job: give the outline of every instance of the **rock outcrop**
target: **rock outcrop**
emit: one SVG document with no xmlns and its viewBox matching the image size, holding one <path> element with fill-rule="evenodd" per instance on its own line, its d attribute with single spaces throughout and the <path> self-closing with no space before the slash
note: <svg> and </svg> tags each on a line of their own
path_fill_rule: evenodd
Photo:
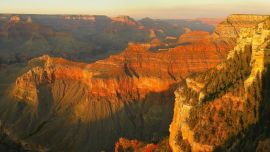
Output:
<svg viewBox="0 0 270 152">
<path fill-rule="evenodd" d="M 9 22 L 13 22 L 16 23 L 20 22 L 21 18 L 19 16 L 15 15 L 16 16 L 11 16 Z"/>
<path fill-rule="evenodd" d="M 189 32 L 188 32 L 180 36 L 177 42 L 178 43 L 182 44 L 185 43 L 202 43 L 210 41 L 211 37 L 211 36 L 208 32 L 204 31 L 191 31 Z"/>
<path fill-rule="evenodd" d="M 32 22 L 32 17 L 30 16 L 29 15 L 26 19 L 26 23 L 32 23 L 33 21 Z"/>
<path fill-rule="evenodd" d="M 243 33 L 249 34 L 247 33 L 249 33 L 261 22 L 268 18 L 268 16 L 267 15 L 263 16 L 259 15 L 245 15 L 235 14 L 237 15 L 232 15 L 228 17 L 225 21 L 222 22 L 217 26 L 215 31 L 214 34 L 215 35 L 219 37 L 239 37 L 240 35 L 244 37 L 244 36 L 248 36 Z"/>
<path fill-rule="evenodd" d="M 120 138 L 118 142 L 115 145 L 115 152 L 131 151 L 138 152 L 150 152 L 154 151 L 157 147 L 157 145 L 153 144 L 146 144 L 137 140 L 129 140 L 122 138 Z"/>
<path fill-rule="evenodd" d="M 156 144 L 150 143 L 152 144 L 147 144 L 147 143 L 136 140 L 129 140 L 124 138 L 120 138 L 115 145 L 115 152 L 123 152 L 127 151 L 140 152 L 171 152 L 168 141 L 168 138 L 166 138 L 160 141 L 160 142 Z"/>
<path fill-rule="evenodd" d="M 135 26 L 139 24 L 132 18 L 128 16 L 116 16 L 118 17 L 111 18 L 113 22 L 115 22 L 128 25 L 133 26 Z"/>
<path fill-rule="evenodd" d="M 259 135 L 255 132 L 260 130 L 251 130 L 252 126 L 261 125 L 262 116 L 266 115 L 266 110 L 261 110 L 268 107 L 264 100 L 269 100 L 263 96 L 265 90 L 262 91 L 263 72 L 267 71 L 266 65 L 270 63 L 269 53 L 270 37 L 270 16 L 242 15 L 232 15 L 224 22 L 218 25 L 215 34 L 222 37 L 237 37 L 237 44 L 233 50 L 229 53 L 227 60 L 214 68 L 204 73 L 187 79 L 175 92 L 176 97 L 175 101 L 173 121 L 170 126 L 170 135 L 169 142 L 173 152 L 186 151 L 213 151 L 218 149 L 226 151 L 228 150 L 233 151 L 238 148 L 250 150 L 256 148 L 256 139 Z M 264 128 L 268 125 L 263 122 Z M 252 139 L 248 138 L 251 133 Z M 241 147 L 237 147 L 240 143 Z M 186 147 L 190 147 L 188 150 Z"/>
</svg>

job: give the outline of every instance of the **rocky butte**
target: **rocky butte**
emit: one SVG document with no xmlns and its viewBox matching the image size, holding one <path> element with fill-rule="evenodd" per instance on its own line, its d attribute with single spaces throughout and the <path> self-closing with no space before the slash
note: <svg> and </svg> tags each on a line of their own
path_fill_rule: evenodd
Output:
<svg viewBox="0 0 270 152">
<path fill-rule="evenodd" d="M 221 73 L 226 66 L 222 64 L 211 70 L 213 72 L 204 77 L 184 79 L 193 73 L 204 72 L 214 67 L 220 62 L 225 60 L 228 54 L 233 54 L 231 50 L 244 50 L 249 48 L 250 44 L 261 46 L 262 39 L 268 36 L 263 23 L 262 33 L 263 37 L 259 34 L 253 34 L 259 23 L 268 18 L 253 16 L 247 18 L 243 15 L 233 15 L 219 25 L 213 34 L 198 32 L 204 38 L 199 38 L 196 32 L 188 33 L 180 38 L 180 43 L 160 50 L 163 46 L 152 48 L 152 44 L 144 44 L 132 43 L 121 53 L 91 64 L 75 62 L 60 58 L 51 57 L 46 55 L 30 60 L 27 66 L 19 67 L 12 67 L 8 70 L 0 73 L 3 78 L 5 74 L 10 73 L 10 77 L 1 79 L 1 89 L 2 95 L 0 101 L 0 120 L 10 136 L 34 148 L 51 151 L 91 151 L 112 150 L 115 142 L 121 137 L 146 141 L 159 141 L 168 134 L 170 123 L 170 145 L 174 151 L 183 150 L 182 145 L 193 150 L 213 150 L 215 146 L 220 146 L 228 139 L 227 135 L 238 132 L 237 128 L 231 132 L 223 132 L 222 126 L 216 133 L 221 133 L 214 137 L 225 137 L 221 139 L 212 138 L 210 143 L 201 143 L 195 136 L 195 132 L 199 132 L 199 138 L 202 133 L 194 129 L 203 129 L 208 126 L 201 127 L 195 123 L 192 129 L 188 127 L 186 120 L 190 117 L 190 113 L 194 110 L 194 119 L 200 121 L 204 115 L 199 115 L 201 111 L 207 117 L 209 113 L 202 110 L 203 106 L 196 106 L 197 104 L 215 107 L 220 111 L 216 102 L 208 101 L 214 98 L 215 87 L 207 88 L 207 92 L 201 92 L 207 85 L 217 82 L 208 78 L 213 73 Z M 220 118 L 214 112 L 215 125 L 208 127 L 212 128 L 223 125 L 225 119 Z M 251 119 L 243 124 L 244 128 L 256 122 L 256 118 L 251 114 Z M 121 139 L 119 143 L 130 145 L 140 146 L 140 142 L 134 141 L 131 145 L 126 139 Z M 242 104 L 242 98 L 229 95 L 227 96 L 233 101 Z M 245 77 L 250 73 L 247 69 L 235 76 Z M 176 99 L 175 104 L 173 93 L 180 83 L 181 88 L 176 91 Z M 242 65 L 246 68 L 250 64 L 243 64 L 249 59 L 248 53 Z M 261 68 L 261 60 L 254 59 L 255 63 Z M 233 67 L 235 59 L 231 56 L 230 61 Z M 235 121 L 242 122 L 237 114 Z M 151 150 L 155 148 L 154 144 L 149 146 Z M 20 71 L 20 75 L 16 75 L 14 71 Z M 254 17 L 258 24 L 253 24 Z M 182 86 L 186 92 L 181 93 Z M 189 90 L 191 95 L 186 97 Z M 251 78 L 248 82 L 254 82 Z M 229 81 L 227 85 L 233 85 Z M 255 39 L 249 36 L 254 35 Z"/>
<path fill-rule="evenodd" d="M 211 36 L 208 32 L 202 31 L 192 31 L 188 32 L 180 36 L 177 42 L 181 44 L 186 43 L 202 43 L 206 42 L 210 40 Z"/>
</svg>

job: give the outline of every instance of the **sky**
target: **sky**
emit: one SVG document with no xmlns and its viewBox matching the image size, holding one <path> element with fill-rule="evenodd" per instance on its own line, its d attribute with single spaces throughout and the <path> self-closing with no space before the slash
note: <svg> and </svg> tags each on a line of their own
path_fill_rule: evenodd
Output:
<svg viewBox="0 0 270 152">
<path fill-rule="evenodd" d="M 270 0 L 0 0 L 0 13 L 13 13 L 36 14 L 81 14 L 102 15 L 106 15 L 111 17 L 121 15 L 128 15 L 138 19 L 146 17 L 156 18 L 163 19 L 176 19 L 201 18 L 205 17 L 212 18 L 216 18 L 225 17 L 231 14 L 270 14 Z"/>
</svg>

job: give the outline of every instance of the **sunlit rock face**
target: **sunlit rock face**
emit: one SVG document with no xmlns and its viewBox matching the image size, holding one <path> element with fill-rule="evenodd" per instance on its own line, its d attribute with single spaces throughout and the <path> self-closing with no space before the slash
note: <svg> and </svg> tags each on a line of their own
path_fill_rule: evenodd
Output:
<svg viewBox="0 0 270 152">
<path fill-rule="evenodd" d="M 169 48 L 165 51 L 150 51 L 151 44 L 142 44 L 130 43 L 127 49 L 117 55 L 113 55 L 106 59 L 90 64 L 69 61 L 62 58 L 54 58 L 46 55 L 38 58 L 32 59 L 13 83 L 8 89 L 1 88 L 8 92 L 9 96 L 3 96 L 0 103 L 1 119 L 12 134 L 32 145 L 39 145 L 44 148 L 53 151 L 63 151 L 67 150 L 76 151 L 89 151 L 112 150 L 115 142 L 121 137 L 126 137 L 130 139 L 135 138 L 146 141 L 158 141 L 163 137 L 168 135 L 168 128 L 171 121 L 173 111 L 174 97 L 173 93 L 176 86 L 179 83 L 186 77 L 194 72 L 202 72 L 214 66 L 226 58 L 228 51 L 234 47 L 234 43 L 227 39 L 221 40 L 213 40 L 200 44 L 187 44 Z"/>
<path fill-rule="evenodd" d="M 115 145 L 115 152 L 132 151 L 130 150 L 138 152 L 140 151 L 141 152 L 149 152 L 154 151 L 158 148 L 157 145 L 153 144 L 147 144 L 137 140 L 128 140 L 124 138 L 120 138 Z"/>
<path fill-rule="evenodd" d="M 214 34 L 219 37 L 237 37 L 241 35 L 242 36 L 247 36 L 243 33 L 248 33 L 259 24 L 259 23 L 268 18 L 268 16 L 252 15 L 230 15 L 226 20 L 222 22 L 218 25 L 217 26 L 215 31 Z"/>
<path fill-rule="evenodd" d="M 209 42 L 211 38 L 211 36 L 208 32 L 204 31 L 190 31 L 180 36 L 178 40 L 178 43 L 198 43 Z"/>
<path fill-rule="evenodd" d="M 171 150 L 168 142 L 168 138 L 165 138 L 160 141 L 157 143 L 150 143 L 144 142 L 137 140 L 131 140 L 124 138 L 120 138 L 115 144 L 115 152 L 131 151 L 138 152 L 171 152 Z"/>
<path fill-rule="evenodd" d="M 219 25 L 216 31 L 220 37 L 237 37 L 237 43 L 234 49 L 229 54 L 227 60 L 208 71 L 199 75 L 188 78 L 175 92 L 175 101 L 173 121 L 170 126 L 170 134 L 169 141 L 172 151 L 176 152 L 183 151 L 212 151 L 219 150 L 223 151 L 232 150 L 250 150 L 252 151 L 256 149 L 256 144 L 257 136 L 264 136 L 265 134 L 259 135 L 259 131 L 260 125 L 269 126 L 264 122 L 263 117 L 267 116 L 266 111 L 268 104 L 265 100 L 269 100 L 267 90 L 268 84 L 262 84 L 265 73 L 269 70 L 266 66 L 270 63 L 269 56 L 270 16 L 240 15 L 232 15 L 224 22 Z M 262 141 L 257 149 L 262 149 L 267 148 Z"/>
</svg>

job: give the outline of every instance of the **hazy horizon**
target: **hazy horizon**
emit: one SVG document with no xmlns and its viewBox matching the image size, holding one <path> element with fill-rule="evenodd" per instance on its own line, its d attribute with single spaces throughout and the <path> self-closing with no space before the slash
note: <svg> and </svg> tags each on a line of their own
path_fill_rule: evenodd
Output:
<svg viewBox="0 0 270 152">
<path fill-rule="evenodd" d="M 173 19 L 212 18 L 222 18 L 227 16 L 231 14 L 270 14 L 269 8 L 270 6 L 270 2 L 266 0 L 204 0 L 206 1 L 192 0 L 187 1 L 179 0 L 171 0 L 167 1 L 157 0 L 150 0 L 146 1 L 140 0 L 135 1 L 115 0 L 96 0 L 92 1 L 82 0 L 73 1 L 69 0 L 60 0 L 56 1 L 50 0 L 45 1 L 39 0 L 3 0 L 0 3 L 0 13 L 15 14 L 77 14 L 100 15 L 105 15 L 111 17 L 121 15 L 127 15 L 137 19 L 148 17 L 156 19 Z"/>
</svg>

